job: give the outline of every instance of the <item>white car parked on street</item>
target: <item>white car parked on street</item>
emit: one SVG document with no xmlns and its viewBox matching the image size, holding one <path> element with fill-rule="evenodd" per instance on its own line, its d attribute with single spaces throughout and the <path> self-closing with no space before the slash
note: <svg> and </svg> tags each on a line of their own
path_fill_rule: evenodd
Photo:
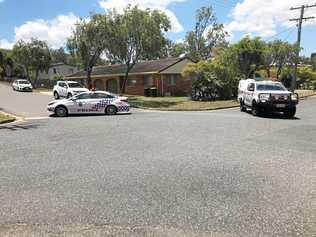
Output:
<svg viewBox="0 0 316 237">
<path fill-rule="evenodd" d="M 80 93 L 89 91 L 88 89 L 83 86 L 79 83 L 74 81 L 57 81 L 57 82 L 53 89 L 53 94 L 55 99 L 59 99 L 61 97 L 69 98 L 75 95 Z"/>
<path fill-rule="evenodd" d="M 128 102 L 128 98 L 115 95 L 108 92 L 102 91 L 88 91 L 74 96 L 68 99 L 59 100 L 55 100 L 49 103 L 47 107 L 47 110 L 54 113 L 57 117 L 64 117 L 70 114 L 101 114 L 114 115 L 118 113 L 130 113 L 130 106 Z"/>
<path fill-rule="evenodd" d="M 33 88 L 31 83 L 27 80 L 23 79 L 17 79 L 19 80 L 15 80 L 12 84 L 12 89 L 18 91 L 28 91 L 32 92 Z"/>
<path fill-rule="evenodd" d="M 239 83 L 238 94 L 238 98 L 240 105 L 241 111 L 246 111 L 247 107 L 251 109 L 253 115 L 257 116 L 264 112 L 274 112 L 272 111 L 282 112 L 287 117 L 294 117 L 296 113 L 296 106 L 299 100 L 298 94 L 290 92 L 284 87 L 282 83 L 278 82 L 271 81 L 265 80 L 260 80 L 248 79 L 246 80 L 241 80 Z"/>
</svg>

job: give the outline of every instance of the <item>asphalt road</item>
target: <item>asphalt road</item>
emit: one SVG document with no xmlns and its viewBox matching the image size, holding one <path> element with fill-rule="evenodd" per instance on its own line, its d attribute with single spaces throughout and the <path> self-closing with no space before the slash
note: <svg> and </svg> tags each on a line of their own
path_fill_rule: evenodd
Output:
<svg viewBox="0 0 316 237">
<path fill-rule="evenodd" d="M 26 118 L 47 117 L 48 115 L 46 108 L 47 104 L 51 101 L 54 100 L 53 96 L 42 94 L 38 92 L 23 92 L 13 91 L 9 83 L 0 82 L 0 110 L 11 113 L 18 116 Z"/>
<path fill-rule="evenodd" d="M 215 237 L 256 236 L 268 237 L 315 236 L 316 227 L 315 218 L 316 202 L 315 198 L 316 124 L 316 98 L 310 98 L 299 105 L 297 118 L 289 120 L 278 116 L 258 118 L 246 113 L 241 113 L 237 109 L 209 112 L 138 112 L 131 115 L 113 116 L 82 116 L 31 121 L 18 125 L 0 126 L 0 236 L 211 236 Z"/>
</svg>

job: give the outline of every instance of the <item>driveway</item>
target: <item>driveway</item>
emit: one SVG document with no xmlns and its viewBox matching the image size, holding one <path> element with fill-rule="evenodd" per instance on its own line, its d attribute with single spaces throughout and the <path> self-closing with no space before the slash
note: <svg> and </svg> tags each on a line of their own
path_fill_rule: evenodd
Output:
<svg viewBox="0 0 316 237">
<path fill-rule="evenodd" d="M 310 98 L 299 105 L 297 119 L 283 119 L 279 117 L 259 118 L 240 112 L 236 109 L 210 112 L 139 112 L 131 115 L 113 116 L 83 116 L 29 121 L 19 125 L 0 126 L 0 236 L 19 236 L 202 236 L 223 237 L 252 236 L 269 237 L 314 236 L 315 230 L 316 98 Z"/>
<path fill-rule="evenodd" d="M 9 113 L 22 117 L 26 118 L 45 117 L 49 116 L 46 110 L 47 104 L 54 99 L 52 96 L 47 95 L 36 92 L 21 92 L 13 91 L 10 85 L 4 82 L 0 82 L 0 111 L 2 110 Z"/>
</svg>

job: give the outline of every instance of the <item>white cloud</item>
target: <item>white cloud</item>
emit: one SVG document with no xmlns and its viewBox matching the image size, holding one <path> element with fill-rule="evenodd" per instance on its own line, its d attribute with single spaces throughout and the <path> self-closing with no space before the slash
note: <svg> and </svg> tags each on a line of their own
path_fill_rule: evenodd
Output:
<svg viewBox="0 0 316 237">
<path fill-rule="evenodd" d="M 36 38 L 38 39 L 47 41 L 47 42 L 50 47 L 57 48 L 63 46 L 65 46 L 67 38 L 71 35 L 73 28 L 75 23 L 80 19 L 72 13 L 66 15 L 60 15 L 53 19 L 48 21 L 41 19 L 33 21 L 29 21 L 24 24 L 20 26 L 15 28 L 15 41 L 22 40 L 28 41 L 32 38 Z"/>
<path fill-rule="evenodd" d="M 9 40 L 4 39 L 0 39 L 0 48 L 3 49 L 12 49 L 13 45 L 13 43 L 8 41 Z"/>
<path fill-rule="evenodd" d="M 185 29 L 183 27 L 177 18 L 175 14 L 175 13 L 168 9 L 168 6 L 173 3 L 178 2 L 184 2 L 188 0 L 119 0 L 121 1 L 113 0 L 100 0 L 100 3 L 99 1 L 101 7 L 106 10 L 111 9 L 115 9 L 120 12 L 127 6 L 129 5 L 133 6 L 137 6 L 136 5 L 142 9 L 150 8 L 153 9 L 157 9 L 165 13 L 169 18 L 170 19 L 172 28 L 171 27 L 171 32 L 181 32 Z"/>
<path fill-rule="evenodd" d="M 264 37 L 274 36 L 277 32 L 277 26 L 290 27 L 295 25 L 295 23 L 288 22 L 290 18 L 297 18 L 300 14 L 299 10 L 294 11 L 290 11 L 290 7 L 295 6 L 300 6 L 304 4 L 315 4 L 314 0 L 268 0 L 264 1 L 260 0 L 244 0 L 236 5 L 231 13 L 232 20 L 227 26 L 227 30 L 231 32 L 237 32 L 252 33 Z M 306 9 L 306 16 L 314 16 L 316 13 L 316 8 Z M 316 24 L 316 21 L 304 22 L 305 26 L 309 24 Z"/>
<path fill-rule="evenodd" d="M 12 48 L 14 43 L 20 40 L 28 41 L 32 38 L 36 38 L 40 40 L 46 41 L 50 47 L 54 48 L 58 48 L 64 46 L 65 46 L 67 39 L 71 34 L 75 23 L 80 19 L 72 13 L 67 14 L 69 15 L 60 15 L 55 18 L 51 20 L 46 20 L 40 19 L 32 21 L 28 21 L 20 26 L 14 28 L 15 33 L 14 40 L 11 42 L 5 39 L 0 40 L 0 48 Z"/>
</svg>

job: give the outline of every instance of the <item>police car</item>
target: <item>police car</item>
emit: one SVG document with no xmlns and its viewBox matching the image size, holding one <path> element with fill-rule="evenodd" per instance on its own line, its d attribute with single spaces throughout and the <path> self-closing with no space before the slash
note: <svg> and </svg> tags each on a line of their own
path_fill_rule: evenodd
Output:
<svg viewBox="0 0 316 237">
<path fill-rule="evenodd" d="M 240 110 L 245 111 L 249 108 L 254 116 L 259 115 L 264 112 L 275 112 L 273 111 L 281 112 L 287 117 L 294 117 L 296 113 L 296 105 L 298 104 L 299 100 L 298 94 L 290 92 L 284 87 L 282 83 L 268 80 L 256 79 L 248 79 L 246 80 L 242 80 L 239 82 L 238 95 L 238 99 L 240 103 Z"/>
<path fill-rule="evenodd" d="M 89 92 L 84 92 L 67 99 L 55 100 L 49 103 L 47 107 L 47 110 L 54 113 L 57 117 L 65 117 L 70 114 L 101 114 L 114 115 L 118 113 L 130 113 L 130 106 L 128 102 L 128 98 L 115 95 L 111 93 L 103 91 L 87 91 Z"/>
<path fill-rule="evenodd" d="M 33 88 L 31 83 L 27 80 L 21 79 L 17 80 L 15 80 L 12 84 L 12 89 L 15 91 L 28 91 L 32 92 Z"/>
</svg>

